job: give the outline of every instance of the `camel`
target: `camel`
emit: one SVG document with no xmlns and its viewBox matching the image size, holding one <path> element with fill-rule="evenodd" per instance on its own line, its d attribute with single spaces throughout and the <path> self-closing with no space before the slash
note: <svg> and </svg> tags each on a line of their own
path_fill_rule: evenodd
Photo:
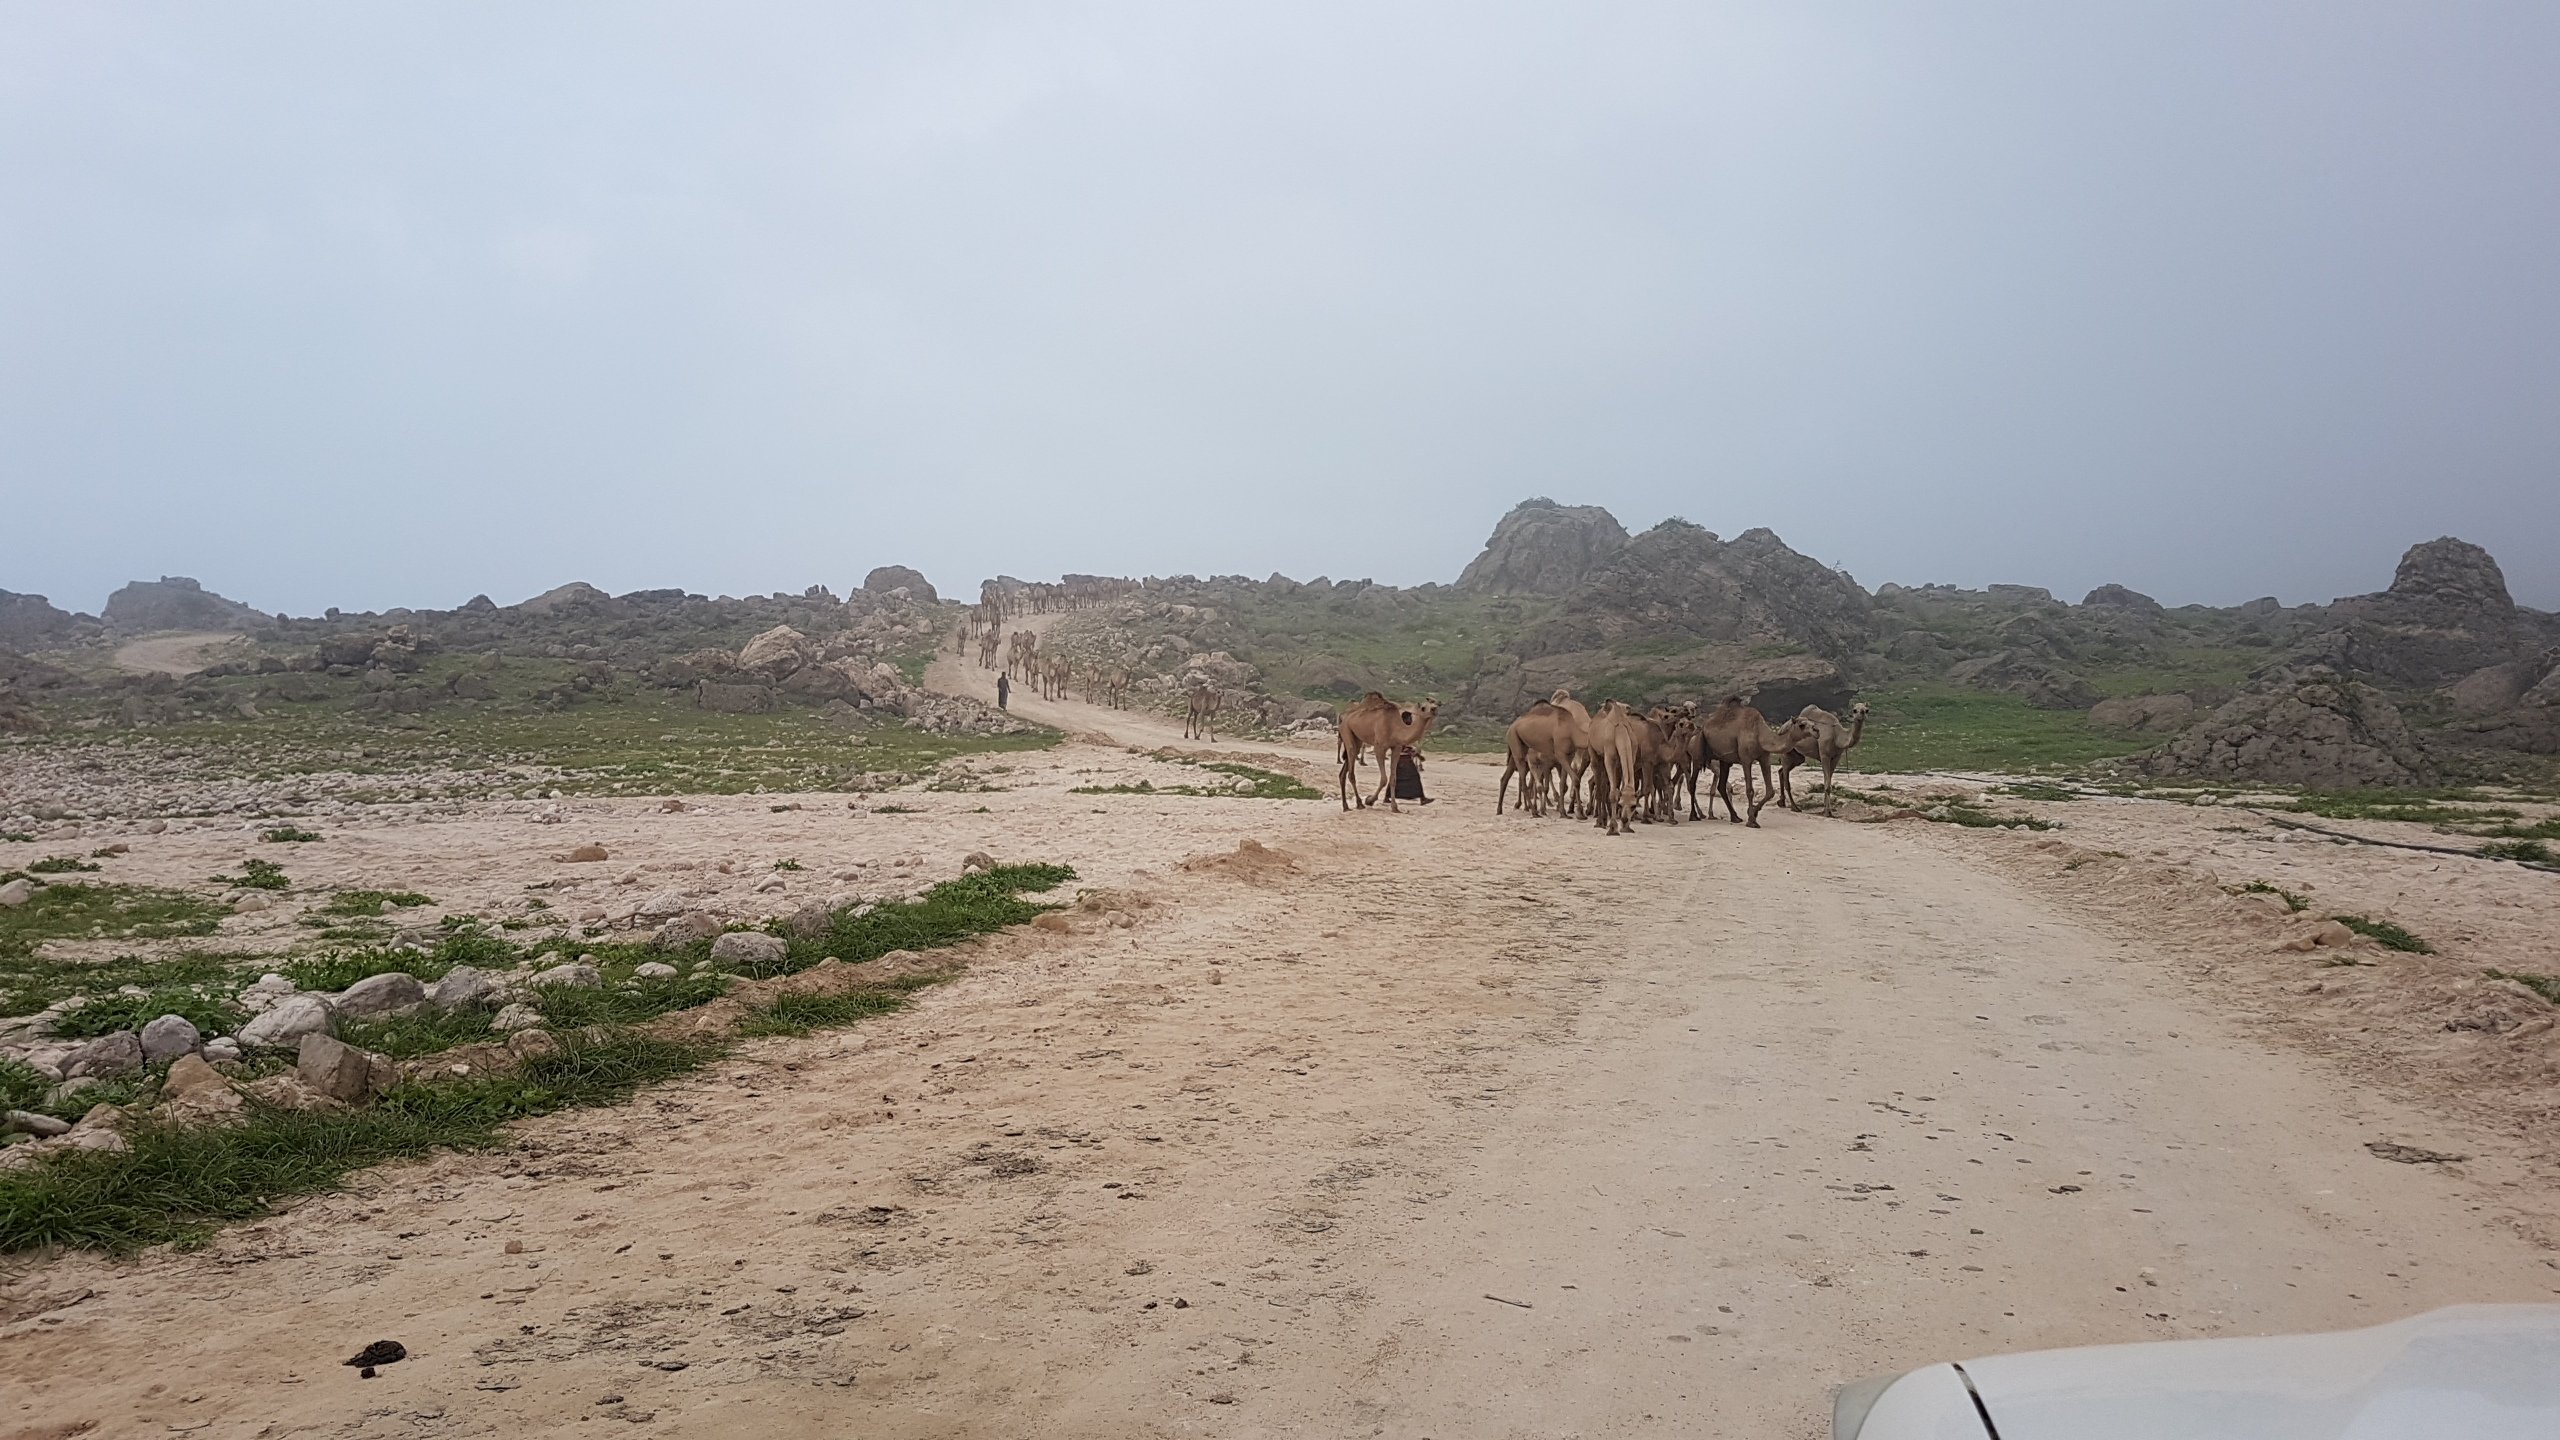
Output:
<svg viewBox="0 0 2560 1440">
<path fill-rule="evenodd" d="M 1071 673 L 1070 662 L 1060 657 L 1047 660 L 1043 669 L 1043 697 L 1065 700 Z"/>
<path fill-rule="evenodd" d="M 1396 752 L 1404 746 L 1417 744 L 1436 722 L 1438 704 L 1435 699 L 1408 705 L 1388 700 L 1373 690 L 1343 712 L 1338 723 L 1338 794 L 1345 812 L 1352 808 L 1356 768 L 1364 751 L 1376 759 L 1381 776 L 1377 795 L 1360 794 L 1359 808 L 1368 808 L 1382 798 L 1389 811 L 1400 810 L 1393 795 Z"/>
<path fill-rule="evenodd" d="M 1595 824 L 1613 836 L 1632 832 L 1641 777 L 1642 752 L 1645 741 L 1642 721 L 1622 701 L 1606 700 L 1591 722 L 1591 748 L 1594 754 L 1592 804 Z"/>
<path fill-rule="evenodd" d="M 1035 632 L 1017 629 L 1008 641 L 1008 656 L 1007 671 L 1015 678 L 1016 684 L 1037 682 L 1038 638 Z"/>
<path fill-rule="evenodd" d="M 1788 751 L 1802 732 L 1800 719 L 1790 719 L 1785 727 L 1771 728 L 1760 711 L 1732 695 L 1698 723 L 1705 752 L 1715 762 L 1716 774 L 1713 796 L 1722 796 L 1730 821 L 1758 829 L 1758 813 L 1775 794 L 1771 762 Z M 1729 786 L 1731 770 L 1738 765 L 1743 769 L 1748 818 L 1732 802 Z M 1761 773 L 1762 791 L 1754 793 L 1751 771 L 1756 764 Z M 1712 818 L 1714 799 L 1710 797 L 1707 818 Z"/>
<path fill-rule="evenodd" d="M 1844 731 L 1839 718 L 1821 707 L 1808 704 L 1793 721 L 1798 733 L 1779 772 L 1780 802 L 1783 808 L 1802 810 L 1792 793 L 1791 772 L 1797 765 L 1809 760 L 1821 766 L 1825 800 L 1824 815 L 1835 812 L 1836 799 L 1832 792 L 1834 775 L 1843 756 L 1860 743 L 1870 707 L 1859 701 L 1849 708 L 1850 725 Z"/>
<path fill-rule="evenodd" d="M 1520 808 L 1531 815 L 1543 815 L 1551 804 L 1550 786 L 1560 780 L 1572 758 L 1577 730 L 1588 724 L 1587 713 L 1579 718 L 1563 706 L 1572 699 L 1567 691 L 1558 690 L 1554 700 L 1537 702 L 1510 726 L 1506 733 L 1506 766 L 1497 794 L 1497 814 L 1503 813 L 1507 793 L 1513 774 L 1521 776 Z"/>
<path fill-rule="evenodd" d="M 1194 685 L 1189 693 L 1185 733 L 1186 740 L 1205 737 L 1215 743 L 1215 723 L 1222 699 L 1220 692 L 1204 683 Z"/>
<path fill-rule="evenodd" d="M 996 659 L 1002 634 L 1000 627 L 990 622 L 980 634 L 978 647 L 979 653 L 979 663 L 982 669 L 996 669 Z"/>
</svg>

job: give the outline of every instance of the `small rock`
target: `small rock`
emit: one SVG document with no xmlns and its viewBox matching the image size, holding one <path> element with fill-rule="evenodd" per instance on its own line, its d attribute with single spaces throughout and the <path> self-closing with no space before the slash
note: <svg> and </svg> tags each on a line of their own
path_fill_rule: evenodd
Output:
<svg viewBox="0 0 2560 1440">
<path fill-rule="evenodd" d="M 641 917 L 654 919 L 676 916 L 687 910 L 690 904 L 688 897 L 679 889 L 665 889 L 652 894 L 642 901 L 636 913 Z"/>
<path fill-rule="evenodd" d="M 787 882 L 782 876 L 773 876 L 758 883 L 754 889 L 759 893 L 770 893 L 784 891 L 787 887 Z"/>
<path fill-rule="evenodd" d="M 801 905 L 784 918 L 782 924 L 785 932 L 793 938 L 813 939 L 825 934 L 832 927 L 833 909 L 825 902 L 811 901 Z"/>
<path fill-rule="evenodd" d="M 768 965 L 782 962 L 787 957 L 787 943 L 779 937 L 754 931 L 740 931 L 722 934 L 714 941 L 711 956 L 714 963 L 724 965 Z"/>
<path fill-rule="evenodd" d="M 231 907 L 234 912 L 244 914 L 262 912 L 273 908 L 273 901 L 265 895 L 253 892 L 239 897 L 233 902 Z"/>
<path fill-rule="evenodd" d="M 238 1043 L 233 1037 L 215 1037 L 205 1042 L 201 1051 L 201 1058 L 210 1062 L 237 1062 L 242 1054 Z"/>
<path fill-rule="evenodd" d="M 554 966 L 536 973 L 524 983 L 537 988 L 561 988 L 594 989 L 603 985 L 601 972 L 594 964 L 582 962 L 574 962 Z"/>
<path fill-rule="evenodd" d="M 448 1011 L 484 1005 L 493 998 L 496 986 L 485 973 L 470 965 L 457 965 L 436 981 L 426 987 L 426 1001 L 439 1009 Z"/>
<path fill-rule="evenodd" d="M 13 908 L 25 905 L 32 899 L 34 888 L 32 882 L 25 878 L 19 878 L 0 885 L 0 907 Z"/>
<path fill-rule="evenodd" d="M 194 1024 L 182 1016 L 167 1014 L 149 1022 L 140 1033 L 139 1039 L 146 1064 L 195 1054 L 202 1046 L 202 1034 Z"/>
<path fill-rule="evenodd" d="M 202 1055 L 181 1056 L 172 1066 L 162 1084 L 163 1099 L 183 1098 L 215 1090 L 228 1090 L 227 1082 Z"/>
<path fill-rule="evenodd" d="M 409 1013 L 425 1006 L 429 1000 L 425 984 L 406 972 L 387 972 L 359 980 L 335 997 L 334 1006 L 339 1014 L 358 1018 Z"/>
<path fill-rule="evenodd" d="M 695 911 L 680 915 L 662 925 L 655 936 L 655 944 L 662 949 L 679 949 L 701 940 L 716 937 L 720 933 L 722 921 L 707 912 Z"/>
<path fill-rule="evenodd" d="M 287 1072 L 260 1077 L 241 1086 L 242 1092 L 273 1107 L 293 1111 L 306 1111 L 331 1107 L 335 1102 L 320 1094 L 302 1080 L 297 1072 Z"/>
<path fill-rule="evenodd" d="M 635 967 L 633 971 L 635 978 L 652 980 L 673 978 L 679 973 L 674 966 L 661 962 L 645 962 Z"/>
<path fill-rule="evenodd" d="M 241 1029 L 236 1038 L 243 1047 L 281 1049 L 298 1047 L 304 1037 L 310 1035 L 335 1035 L 335 1009 L 325 997 L 308 994 L 291 994 L 278 999 Z"/>
<path fill-rule="evenodd" d="M 47 1138 L 68 1133 L 73 1127 L 71 1123 L 52 1116 L 10 1109 L 0 1120 L 0 1129 Z"/>
<path fill-rule="evenodd" d="M 511 1032 L 537 1027 L 543 1023 L 541 1015 L 529 1005 L 517 1001 L 503 1007 L 491 1018 L 491 1024 L 494 1029 L 504 1032 Z"/>
<path fill-rule="evenodd" d="M 601 862 L 610 858 L 607 849 L 602 844 L 586 843 L 552 857 L 557 863 L 584 863 Z"/>
<path fill-rule="evenodd" d="M 104 846 L 92 853 L 98 858 L 120 856 L 130 853 L 131 845 L 121 842 L 117 842 Z"/>
<path fill-rule="evenodd" d="M 316 1093 L 344 1104 L 358 1104 L 390 1088 L 396 1081 L 396 1069 L 386 1057 L 347 1045 L 330 1035 L 314 1033 L 302 1038 L 297 1057 L 295 1074 Z"/>
<path fill-rule="evenodd" d="M 2314 946 L 2326 948 L 2342 947 L 2353 943 L 2357 933 L 2333 918 L 2322 922 L 2309 933 Z"/>
<path fill-rule="evenodd" d="M 681 813 L 687 810 L 688 806 L 683 800 L 676 798 L 669 798 L 661 802 L 660 807 L 661 813 Z"/>
<path fill-rule="evenodd" d="M 520 1060 L 531 1060 L 557 1054 L 561 1048 L 559 1043 L 545 1030 L 536 1026 L 515 1030 L 506 1042 L 508 1050 Z"/>
<path fill-rule="evenodd" d="M 999 862 L 992 856 L 982 851 L 970 853 L 964 860 L 961 868 L 963 874 L 987 871 L 997 868 Z"/>
<path fill-rule="evenodd" d="M 154 819 L 144 827 L 146 833 L 157 835 L 166 833 L 168 826 L 166 820 Z"/>
<path fill-rule="evenodd" d="M 139 1036 L 133 1031 L 118 1031 L 92 1040 L 71 1054 L 61 1066 L 66 1078 L 89 1077 L 114 1077 L 140 1070 L 145 1065 L 145 1051 Z"/>
</svg>

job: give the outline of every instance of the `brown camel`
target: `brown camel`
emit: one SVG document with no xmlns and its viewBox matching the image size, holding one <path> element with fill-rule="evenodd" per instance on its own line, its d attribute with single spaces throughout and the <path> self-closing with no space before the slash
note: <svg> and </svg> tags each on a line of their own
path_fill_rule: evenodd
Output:
<svg viewBox="0 0 2560 1440">
<path fill-rule="evenodd" d="M 1593 752 L 1591 806 L 1596 823 L 1612 836 L 1632 832 L 1641 777 L 1642 752 L 1645 744 L 1643 721 L 1622 702 L 1609 699 L 1591 719 L 1590 747 Z"/>
<path fill-rule="evenodd" d="M 1071 677 L 1071 663 L 1063 657 L 1053 657 L 1045 662 L 1043 669 L 1043 697 L 1066 700 L 1069 681 Z"/>
<path fill-rule="evenodd" d="M 1189 693 L 1185 733 L 1186 739 L 1206 738 L 1215 743 L 1215 723 L 1222 699 L 1220 692 L 1204 683 L 1196 684 Z"/>
<path fill-rule="evenodd" d="M 1032 631 L 1016 630 L 1009 639 L 1007 671 L 1012 675 L 1016 683 L 1036 683 L 1038 678 L 1038 636 Z"/>
<path fill-rule="evenodd" d="M 1849 709 L 1850 724 L 1844 729 L 1839 717 L 1818 706 L 1807 705 L 1792 722 L 1797 735 L 1779 772 L 1780 802 L 1783 808 L 1802 810 L 1792 793 L 1791 772 L 1797 765 L 1808 760 L 1821 765 L 1825 801 L 1824 815 L 1834 814 L 1836 801 L 1832 792 L 1834 775 L 1843 756 L 1860 743 L 1870 707 L 1859 701 Z"/>
<path fill-rule="evenodd" d="M 1363 789 L 1354 772 L 1364 752 L 1376 759 L 1381 777 L 1377 795 L 1360 794 L 1359 808 L 1368 808 L 1382 798 L 1389 811 L 1400 810 L 1393 795 L 1396 753 L 1402 746 L 1418 744 L 1436 722 L 1437 700 L 1408 704 L 1390 701 L 1374 690 L 1343 712 L 1337 725 L 1338 793 L 1344 811 L 1352 809 L 1353 791 Z"/>
<path fill-rule="evenodd" d="M 1801 732 L 1799 720 L 1791 719 L 1784 728 L 1771 728 L 1762 713 L 1736 696 L 1728 698 L 1698 723 L 1705 749 L 1716 765 L 1714 795 L 1722 797 L 1730 820 L 1757 829 L 1760 810 L 1776 794 L 1771 762 L 1787 753 Z M 1734 807 L 1728 783 L 1732 769 L 1738 765 L 1743 769 L 1748 817 Z M 1759 793 L 1754 791 L 1751 771 L 1757 765 L 1762 783 Z M 1708 818 L 1712 818 L 1713 798 L 1709 799 Z"/>
<path fill-rule="evenodd" d="M 1515 773 L 1520 777 L 1520 807 L 1530 815 L 1543 815 L 1552 806 L 1551 786 L 1560 782 L 1573 754 L 1578 718 L 1562 706 L 1571 696 L 1560 689 L 1556 701 L 1538 701 L 1509 727 L 1506 733 L 1506 767 L 1497 794 L 1497 814 L 1503 813 L 1507 791 Z M 1584 714 L 1578 723 L 1587 727 L 1588 717 Z"/>
</svg>

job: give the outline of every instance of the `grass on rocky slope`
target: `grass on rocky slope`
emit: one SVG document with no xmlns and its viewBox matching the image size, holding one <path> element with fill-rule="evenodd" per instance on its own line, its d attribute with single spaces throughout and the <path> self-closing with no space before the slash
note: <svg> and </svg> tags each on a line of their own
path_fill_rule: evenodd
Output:
<svg viewBox="0 0 2560 1440">
<path fill-rule="evenodd" d="M 1860 746 L 1847 757 L 1849 769 L 1890 772 L 1940 770 L 2009 772 L 2068 769 L 2136 752 L 2157 744 L 2162 737 L 2118 734 L 2091 728 L 2084 710 L 2039 710 L 2016 697 L 1943 686 L 1900 686 L 1866 693 L 1871 715 Z"/>
</svg>

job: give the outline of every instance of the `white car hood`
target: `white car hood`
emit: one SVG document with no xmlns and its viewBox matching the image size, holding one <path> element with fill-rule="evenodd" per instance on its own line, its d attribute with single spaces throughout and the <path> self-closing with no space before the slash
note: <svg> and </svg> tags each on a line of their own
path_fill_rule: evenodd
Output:
<svg viewBox="0 0 2560 1440">
<path fill-rule="evenodd" d="M 1960 1364 L 2001 1440 L 2443 1440 L 2553 1440 L 2560 1435 L 2560 1305 L 2455 1306 L 2372 1328 L 2319 1334 L 2149 1343 L 1993 1356 Z"/>
</svg>

